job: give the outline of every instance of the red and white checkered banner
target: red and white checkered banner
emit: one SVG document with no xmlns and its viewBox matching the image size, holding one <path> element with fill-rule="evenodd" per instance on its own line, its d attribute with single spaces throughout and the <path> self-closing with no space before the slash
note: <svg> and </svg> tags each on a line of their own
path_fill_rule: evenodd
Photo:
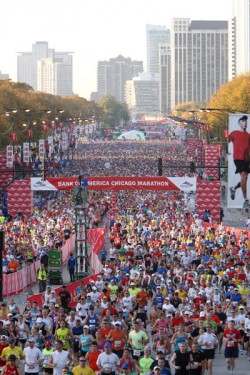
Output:
<svg viewBox="0 0 250 375">
<path fill-rule="evenodd" d="M 201 218 L 205 210 L 209 210 L 211 215 L 212 221 L 219 223 L 220 221 L 220 215 L 221 193 L 221 185 L 220 181 L 197 181 L 196 202 L 196 209 Z"/>
</svg>

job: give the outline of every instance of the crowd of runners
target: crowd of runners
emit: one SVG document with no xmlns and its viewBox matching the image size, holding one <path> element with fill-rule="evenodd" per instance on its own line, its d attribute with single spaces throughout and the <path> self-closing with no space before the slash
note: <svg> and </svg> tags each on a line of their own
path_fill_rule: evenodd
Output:
<svg viewBox="0 0 250 375">
<path fill-rule="evenodd" d="M 124 374 L 157 375 L 212 375 L 214 358 L 223 352 L 226 360 L 226 368 L 231 375 L 235 370 L 235 360 L 242 361 L 250 360 L 250 244 L 247 230 L 236 235 L 235 230 L 226 228 L 222 222 L 218 227 L 204 227 L 202 218 L 185 206 L 183 193 L 133 192 L 120 191 L 117 195 L 117 212 L 115 216 L 106 216 L 105 212 L 110 208 L 111 196 L 109 192 L 89 193 L 89 226 L 103 225 L 104 218 L 108 220 L 107 242 L 100 252 L 100 258 L 103 268 L 98 276 L 91 279 L 87 285 L 81 282 L 72 295 L 65 284 L 58 294 L 48 285 L 42 297 L 42 303 L 27 302 L 21 312 L 14 299 L 0 304 L 0 366 L 3 374 L 22 373 L 22 365 L 26 374 L 38 374 L 41 368 L 43 374 L 108 375 Z M 17 256 L 16 249 L 32 248 L 35 254 L 47 247 L 60 249 L 65 239 L 64 224 L 68 227 L 67 237 L 74 233 L 72 199 L 69 193 L 39 202 L 32 219 L 20 218 L 4 224 L 7 234 L 6 248 L 8 256 Z M 171 143 L 168 147 L 176 147 L 178 155 L 173 157 L 177 161 L 184 157 L 186 151 Z M 95 162 L 90 160 L 82 166 L 80 159 L 76 162 L 76 169 L 83 169 Z M 138 174 L 130 160 L 127 174 Z M 118 157 L 113 161 L 118 168 L 114 170 L 120 175 L 121 162 Z M 145 144 L 139 153 L 135 150 L 135 160 L 145 154 Z M 110 157 L 121 151 L 116 143 Z M 88 145 L 90 154 L 97 149 L 93 143 Z M 61 243 L 57 243 L 54 238 L 60 234 Z M 148 157 L 155 157 L 149 153 Z"/>
</svg>

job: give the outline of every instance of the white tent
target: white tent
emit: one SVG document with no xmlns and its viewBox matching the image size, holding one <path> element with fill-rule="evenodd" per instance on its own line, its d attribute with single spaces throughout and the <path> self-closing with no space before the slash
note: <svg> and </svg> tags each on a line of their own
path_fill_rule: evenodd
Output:
<svg viewBox="0 0 250 375">
<path fill-rule="evenodd" d="M 145 136 L 143 132 L 134 130 L 130 130 L 132 131 L 125 132 L 121 134 L 118 138 L 120 140 L 126 139 L 127 140 L 145 140 Z"/>
</svg>

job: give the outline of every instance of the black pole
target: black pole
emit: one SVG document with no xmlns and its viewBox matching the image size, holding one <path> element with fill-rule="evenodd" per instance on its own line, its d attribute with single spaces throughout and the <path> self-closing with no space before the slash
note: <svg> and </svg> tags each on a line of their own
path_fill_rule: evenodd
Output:
<svg viewBox="0 0 250 375">
<path fill-rule="evenodd" d="M 0 301 L 4 300 L 3 299 L 3 273 L 2 256 L 4 249 L 4 232 L 2 229 L 0 232 Z"/>
</svg>

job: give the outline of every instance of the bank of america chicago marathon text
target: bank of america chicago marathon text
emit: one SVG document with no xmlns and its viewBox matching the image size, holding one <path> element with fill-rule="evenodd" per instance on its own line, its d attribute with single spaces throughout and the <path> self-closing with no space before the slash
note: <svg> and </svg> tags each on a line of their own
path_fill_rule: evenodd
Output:
<svg viewBox="0 0 250 375">
<path fill-rule="evenodd" d="M 88 186 L 140 186 L 155 187 L 159 186 L 162 187 L 167 186 L 170 184 L 166 181 L 88 181 Z M 59 181 L 58 183 L 58 187 L 67 187 L 76 186 L 80 183 L 76 182 L 68 181 Z"/>
</svg>

